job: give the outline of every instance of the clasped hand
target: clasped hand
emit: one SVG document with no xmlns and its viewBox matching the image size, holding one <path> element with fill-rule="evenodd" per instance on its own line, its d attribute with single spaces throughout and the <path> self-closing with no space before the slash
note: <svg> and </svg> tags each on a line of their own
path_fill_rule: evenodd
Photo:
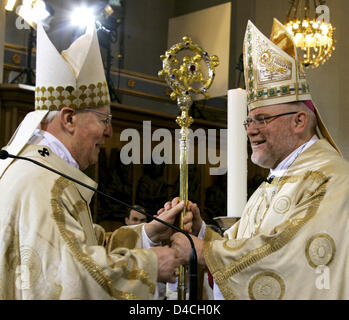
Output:
<svg viewBox="0 0 349 320">
<path fill-rule="evenodd" d="M 201 227 L 202 221 L 200 215 L 200 211 L 196 204 L 189 201 L 186 208 L 186 214 L 183 220 L 184 230 L 195 235 L 199 233 Z M 179 215 L 184 209 L 184 201 L 180 201 L 178 197 L 170 201 L 165 203 L 164 207 L 158 210 L 156 217 L 170 224 L 174 224 Z M 155 220 L 145 225 L 145 230 L 150 240 L 157 243 L 163 241 L 169 240 L 172 235 L 175 231 L 168 227 Z"/>
<path fill-rule="evenodd" d="M 191 247 L 190 243 L 184 234 L 177 232 L 155 220 L 153 220 L 145 225 L 145 230 L 150 240 L 156 243 L 158 243 L 162 241 L 171 240 L 171 248 L 167 247 L 155 247 L 151 249 L 156 253 L 158 259 L 158 281 L 174 282 L 176 277 L 175 271 L 180 264 L 188 264 Z M 200 211 L 197 205 L 189 201 L 186 208 L 186 214 L 183 219 L 184 230 L 197 236 L 202 226 L 202 220 L 200 215 Z M 173 225 L 185 207 L 184 202 L 177 197 L 170 201 L 165 203 L 164 207 L 158 210 L 156 217 Z M 198 262 L 202 264 L 203 258 L 203 241 L 192 235 L 198 256 Z"/>
</svg>

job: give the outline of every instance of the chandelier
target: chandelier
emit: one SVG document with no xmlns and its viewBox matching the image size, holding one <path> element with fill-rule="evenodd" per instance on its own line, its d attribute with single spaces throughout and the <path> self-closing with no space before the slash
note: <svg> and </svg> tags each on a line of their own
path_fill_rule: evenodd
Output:
<svg viewBox="0 0 349 320">
<path fill-rule="evenodd" d="M 290 0 L 291 6 L 288 13 L 285 25 L 289 33 L 293 35 L 296 47 L 300 49 L 301 53 L 299 57 L 300 62 L 306 67 L 317 68 L 320 64 L 324 64 L 331 56 L 334 49 L 335 51 L 333 34 L 334 28 L 329 21 L 329 10 L 324 0 L 314 0 L 310 2 L 309 0 Z"/>
</svg>

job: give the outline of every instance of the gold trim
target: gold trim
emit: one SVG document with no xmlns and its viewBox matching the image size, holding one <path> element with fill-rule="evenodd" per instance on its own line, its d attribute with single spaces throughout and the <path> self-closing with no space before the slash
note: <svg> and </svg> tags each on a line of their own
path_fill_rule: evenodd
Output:
<svg viewBox="0 0 349 320">
<path fill-rule="evenodd" d="M 310 252 L 310 247 L 314 240 L 321 238 L 325 238 L 328 240 L 329 240 L 332 250 L 331 256 L 329 260 L 325 265 L 327 266 L 333 261 L 336 251 L 336 247 L 335 242 L 331 236 L 329 234 L 325 233 L 320 233 L 312 236 L 307 242 L 305 250 L 305 254 L 308 262 L 311 267 L 316 268 L 320 265 L 322 265 L 323 264 L 316 265 L 312 260 Z"/>
<path fill-rule="evenodd" d="M 21 281 L 21 289 L 30 289 L 34 287 L 38 281 L 42 273 L 42 263 L 39 254 L 30 246 L 25 245 L 20 247 L 20 263 L 17 267 L 23 267 L 27 268 L 28 275 L 27 273 L 28 278 L 26 278 L 26 275 L 20 277 Z M 16 270 L 16 274 L 19 270 L 20 275 L 23 270 L 22 269 Z"/>
<path fill-rule="evenodd" d="M 273 207 L 274 211 L 278 214 L 284 214 L 290 209 L 292 201 L 291 200 L 289 196 L 283 195 L 275 200 Z"/>
<path fill-rule="evenodd" d="M 131 228 L 125 227 L 120 227 L 112 233 L 109 239 L 108 244 L 108 252 L 112 252 L 114 249 L 122 247 L 125 248 L 130 249 L 134 249 L 136 246 L 138 240 L 139 242 L 139 234 Z"/>
<path fill-rule="evenodd" d="M 212 248 L 213 246 L 213 241 L 204 241 L 204 255 L 206 262 L 210 263 L 206 263 L 208 267 L 213 265 L 213 268 L 209 268 L 210 271 L 214 279 L 219 286 L 219 288 L 223 296 L 226 300 L 235 300 L 237 299 L 237 295 L 236 295 L 231 287 L 231 285 L 227 281 L 220 283 L 219 284 L 216 280 L 215 273 L 211 272 L 211 269 L 217 269 L 218 263 L 218 262 L 214 253 Z"/>
<path fill-rule="evenodd" d="M 287 183 L 296 183 L 301 179 L 305 180 L 309 179 L 313 180 L 317 183 L 322 183 L 326 179 L 327 181 L 327 179 L 321 172 L 317 171 L 308 171 L 303 175 L 295 175 L 279 177 L 275 177 L 271 184 L 265 183 L 264 181 L 264 187 L 268 188 L 278 186 L 278 191 Z"/>
<path fill-rule="evenodd" d="M 311 99 L 308 83 L 305 77 L 299 76 L 297 57 L 289 53 L 296 53 L 292 48 L 294 45 L 288 36 L 286 28 L 276 20 L 274 20 L 272 34 L 269 40 L 261 31 L 249 21 L 247 25 L 243 46 L 245 73 L 245 79 L 248 96 L 248 109 L 252 110 L 259 107 L 271 105 L 277 101 L 277 99 L 284 102 L 288 102 Z M 258 91 L 274 89 L 277 90 L 278 86 L 280 89 L 280 95 L 276 94 L 258 97 Z M 281 87 L 286 85 L 293 85 L 295 90 L 286 92 L 282 91 Z M 267 74 L 264 81 L 262 76 L 267 69 Z M 301 86 L 302 94 L 298 91 Z"/>
<path fill-rule="evenodd" d="M 223 248 L 229 251 L 235 251 L 241 249 L 246 243 L 249 239 L 244 238 L 242 239 L 236 240 L 230 239 L 226 239 L 228 240 L 223 241 Z M 234 242 L 236 246 L 232 247 L 226 243 L 230 241 L 234 241 Z"/>
<path fill-rule="evenodd" d="M 293 96 L 297 96 L 297 100 L 294 101 L 300 101 L 298 96 L 309 95 L 310 93 L 309 91 L 305 92 L 303 90 L 301 94 L 299 94 L 299 88 L 294 87 L 294 91 L 289 90 L 288 93 L 282 93 L 281 91 L 281 87 L 289 86 L 294 84 L 288 84 L 284 85 L 280 85 L 280 96 L 277 91 L 278 87 L 267 88 L 253 88 L 250 90 L 250 94 L 254 93 L 253 94 L 253 98 L 251 98 L 249 94 L 248 97 L 248 103 L 251 104 L 255 104 L 255 102 L 260 102 L 267 101 L 279 98 L 280 99 L 287 97 Z M 272 89 L 276 90 L 275 94 L 271 95 L 270 95 L 268 91 Z M 263 93 L 262 97 L 257 97 L 259 96 L 255 93 L 259 91 L 263 91 Z M 249 104 L 249 110 L 252 110 L 259 107 L 259 105 L 257 106 L 250 106 Z M 266 89 L 268 92 L 267 97 L 265 97 L 264 90 Z M 309 100 L 307 99 L 302 99 L 305 100 Z"/>
<path fill-rule="evenodd" d="M 237 300 L 238 298 L 237 296 L 231 287 L 231 285 L 227 282 L 225 282 L 225 283 L 219 286 L 219 288 L 223 296 L 226 300 Z"/>
<path fill-rule="evenodd" d="M 281 83 L 284 81 L 288 81 L 292 80 L 292 62 L 286 59 L 281 55 L 277 56 L 288 67 L 288 70 L 291 70 L 290 74 L 288 77 L 284 77 L 282 80 L 273 78 L 269 80 L 261 80 L 260 77 L 260 73 L 258 72 L 259 68 L 258 67 L 253 69 L 253 65 L 252 67 L 254 79 L 257 79 L 257 88 L 252 88 L 260 90 L 276 88 L 278 87 L 278 85 L 274 85 L 273 87 L 264 87 L 263 89 L 263 85 L 267 85 L 271 83 Z M 265 62 L 264 65 L 261 61 L 260 62 L 261 58 L 257 60 L 259 65 L 263 65 L 271 75 L 271 78 L 276 71 L 277 72 L 282 73 L 286 73 L 286 71 L 283 72 L 279 70 L 274 70 L 272 69 L 276 67 L 274 66 L 269 65 L 276 62 L 271 57 L 271 53 L 266 50 L 261 53 L 261 55 L 268 53 L 269 55 L 269 63 Z M 288 85 L 292 85 L 294 83 L 288 83 Z M 275 52 L 274 48 L 272 50 Z M 273 56 L 277 55 L 277 53 Z"/>
<path fill-rule="evenodd" d="M 74 205 L 73 203 L 73 212 L 70 212 L 71 215 L 78 221 L 79 221 L 79 217 L 81 211 L 82 212 L 86 210 L 88 210 L 88 208 L 86 204 L 87 203 L 82 200 L 78 200 Z"/>
<path fill-rule="evenodd" d="M 145 270 L 141 269 L 134 269 L 130 271 L 129 270 L 125 270 L 127 280 L 139 280 L 149 287 L 150 292 L 153 294 L 155 294 L 156 284 L 153 282 L 151 280 L 149 275 Z"/>
<path fill-rule="evenodd" d="M 204 241 L 220 240 L 225 239 L 219 235 L 221 234 L 219 234 L 210 228 L 208 227 L 206 227 L 206 230 L 204 236 Z"/>
<path fill-rule="evenodd" d="M 256 283 L 263 281 L 265 282 L 267 281 L 267 277 L 270 277 L 275 280 L 280 286 L 280 296 L 276 299 L 281 301 L 285 293 L 285 283 L 283 279 L 278 275 L 276 273 L 270 272 L 262 272 L 253 277 L 248 286 L 248 290 L 249 296 L 251 300 L 262 300 L 257 297 L 256 298 L 254 291 Z M 273 292 L 269 293 L 272 294 Z"/>
<path fill-rule="evenodd" d="M 324 183 L 319 188 L 318 197 L 308 208 L 304 218 L 294 219 L 289 224 L 280 234 L 272 238 L 260 247 L 250 251 L 250 252 L 243 256 L 238 260 L 217 270 L 213 275 L 216 282 L 220 285 L 226 285 L 227 279 L 240 272 L 257 262 L 284 247 L 306 223 L 316 214 L 320 204 L 326 192 L 326 188 L 328 180 L 323 179 Z M 213 261 L 213 263 L 210 261 L 212 265 L 218 266 L 217 262 Z M 319 171 L 318 176 L 322 174 Z"/>
<path fill-rule="evenodd" d="M 102 288 L 111 296 L 118 299 L 131 300 L 136 300 L 140 298 L 131 293 L 123 292 L 114 288 L 111 279 L 97 263 L 89 256 L 82 251 L 78 241 L 73 233 L 66 229 L 65 224 L 65 217 L 64 210 L 65 208 L 61 198 L 63 191 L 67 186 L 75 184 L 61 177 L 56 180 L 51 191 L 52 199 L 51 198 L 52 216 L 56 223 L 62 237 L 67 244 L 70 250 L 74 256 Z M 136 274 L 145 277 L 144 282 L 148 282 L 144 274 L 135 272 Z M 150 291 L 153 289 L 151 286 Z"/>
<path fill-rule="evenodd" d="M 36 86 L 35 89 L 35 110 L 59 110 L 65 106 L 75 109 L 88 108 L 99 106 L 110 105 L 110 97 L 107 83 L 104 80 L 103 82 L 93 83 L 86 85 L 82 85 L 77 88 L 70 86 L 65 87 L 61 86 L 54 87 Z"/>
</svg>

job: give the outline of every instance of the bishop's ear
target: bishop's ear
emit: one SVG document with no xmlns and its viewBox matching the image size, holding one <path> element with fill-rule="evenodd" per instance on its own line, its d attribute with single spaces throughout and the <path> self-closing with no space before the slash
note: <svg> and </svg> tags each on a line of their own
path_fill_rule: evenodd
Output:
<svg viewBox="0 0 349 320">
<path fill-rule="evenodd" d="M 63 107 L 60 111 L 60 119 L 61 125 L 65 131 L 71 134 L 73 134 L 76 126 L 76 120 L 77 122 L 75 110 L 71 108 L 67 107 Z"/>
<path fill-rule="evenodd" d="M 297 113 L 294 118 L 294 126 L 296 133 L 303 133 L 303 132 L 306 128 L 308 123 L 308 119 L 306 113 L 302 111 L 301 111 Z"/>
</svg>

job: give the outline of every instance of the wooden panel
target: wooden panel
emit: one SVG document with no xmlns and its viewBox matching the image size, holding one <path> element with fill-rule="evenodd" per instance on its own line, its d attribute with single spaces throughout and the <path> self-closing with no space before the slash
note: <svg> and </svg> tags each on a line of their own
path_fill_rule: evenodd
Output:
<svg viewBox="0 0 349 320">
<path fill-rule="evenodd" d="M 5 85 L 0 85 L 0 147 L 4 146 L 8 142 L 12 135 L 15 131 L 18 125 L 23 119 L 27 113 L 33 110 L 34 94 L 34 87 L 24 85 L 16 84 L 7 84 Z"/>
</svg>

